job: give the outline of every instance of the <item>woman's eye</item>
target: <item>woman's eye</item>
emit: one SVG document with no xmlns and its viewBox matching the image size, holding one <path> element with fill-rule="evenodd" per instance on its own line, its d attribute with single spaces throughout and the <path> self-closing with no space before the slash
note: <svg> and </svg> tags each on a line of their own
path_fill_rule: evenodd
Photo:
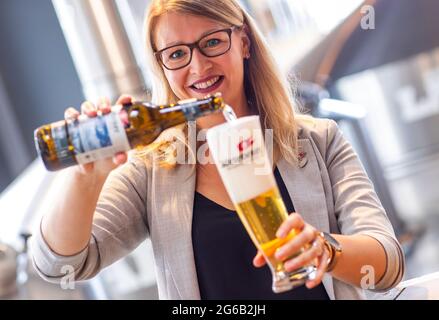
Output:
<svg viewBox="0 0 439 320">
<path fill-rule="evenodd" d="M 178 59 L 182 58 L 185 54 L 183 50 L 178 50 L 170 54 L 170 59 Z"/>
<path fill-rule="evenodd" d="M 211 39 L 206 42 L 206 47 L 210 47 L 218 45 L 221 41 L 222 40 L 216 39 Z"/>
</svg>

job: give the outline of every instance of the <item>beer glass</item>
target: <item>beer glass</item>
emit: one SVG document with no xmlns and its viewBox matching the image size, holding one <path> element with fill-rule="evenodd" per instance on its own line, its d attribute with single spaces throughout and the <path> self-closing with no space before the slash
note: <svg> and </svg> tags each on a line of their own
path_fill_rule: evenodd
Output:
<svg viewBox="0 0 439 320">
<path fill-rule="evenodd" d="M 206 135 L 210 153 L 218 169 L 223 182 L 228 193 L 244 226 L 255 245 L 263 254 L 271 270 L 273 278 L 272 290 L 276 293 L 284 292 L 303 284 L 308 280 L 315 277 L 316 267 L 312 265 L 306 266 L 290 272 L 286 271 L 282 262 L 275 259 L 274 254 L 278 248 L 298 234 L 294 230 L 284 239 L 277 238 L 276 233 L 282 222 L 289 216 L 279 191 L 273 173 L 272 166 L 269 160 L 260 124 L 259 116 L 248 116 L 227 122 L 209 129 Z M 303 248 L 294 255 L 300 254 L 305 249 Z"/>
</svg>

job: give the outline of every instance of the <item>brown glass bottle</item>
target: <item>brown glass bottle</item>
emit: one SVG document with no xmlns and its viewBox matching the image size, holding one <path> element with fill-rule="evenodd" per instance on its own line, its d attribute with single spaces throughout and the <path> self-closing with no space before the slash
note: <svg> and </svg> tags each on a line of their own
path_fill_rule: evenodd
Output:
<svg viewBox="0 0 439 320">
<path fill-rule="evenodd" d="M 180 101 L 176 104 L 158 106 L 147 102 L 135 102 L 113 107 L 111 113 L 91 118 L 81 116 L 75 120 L 65 120 L 42 126 L 35 130 L 34 137 L 37 150 L 44 163 L 45 167 L 50 171 L 55 171 L 74 165 L 87 163 L 112 156 L 118 152 L 127 151 L 134 148 L 150 144 L 166 129 L 188 121 L 192 121 L 198 118 L 215 112 L 222 111 L 225 105 L 220 93 L 203 99 L 193 99 Z"/>
</svg>

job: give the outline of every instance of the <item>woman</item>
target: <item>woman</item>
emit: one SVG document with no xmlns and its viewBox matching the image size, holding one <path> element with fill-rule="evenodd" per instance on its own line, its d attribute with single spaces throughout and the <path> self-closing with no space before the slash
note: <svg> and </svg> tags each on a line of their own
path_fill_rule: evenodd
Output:
<svg viewBox="0 0 439 320">
<path fill-rule="evenodd" d="M 404 268 L 403 254 L 384 211 L 357 157 L 333 121 L 294 116 L 292 100 L 267 48 L 253 21 L 235 0 L 157 0 L 151 2 L 146 22 L 147 55 L 153 72 L 153 102 L 165 103 L 193 97 L 200 98 L 212 92 L 222 92 L 225 101 L 232 106 L 239 117 L 259 113 L 263 127 L 273 129 L 275 176 L 290 215 L 276 234 L 281 238 L 293 229 L 301 230 L 300 234 L 281 247 L 276 254 L 289 271 L 313 262 L 317 265 L 317 275 L 304 286 L 282 294 L 271 293 L 270 273 L 261 254 L 257 253 L 238 218 L 214 165 L 199 162 L 195 165 L 181 164 L 170 166 L 173 153 L 166 150 L 175 142 L 163 142 L 157 150 L 134 157 L 117 170 L 113 170 L 128 160 L 126 154 L 119 154 L 112 160 L 105 160 L 64 171 L 66 183 L 56 199 L 53 209 L 43 217 L 40 229 L 32 243 L 34 264 L 45 279 L 57 281 L 64 275 L 61 271 L 63 265 L 73 265 L 76 279 L 86 279 L 94 276 L 102 269 L 130 252 L 147 237 L 151 239 L 154 250 L 159 296 L 165 299 L 247 299 L 359 299 L 364 297 L 365 289 L 380 291 L 389 290 L 401 280 Z M 224 122 L 222 115 L 211 115 L 197 120 L 196 130 L 206 129 Z M 89 116 L 96 116 L 96 108 L 86 101 L 81 110 Z M 98 107 L 102 112 L 109 112 L 109 101 L 104 99 Z M 309 248 L 295 258 L 289 258 L 300 248 L 312 243 Z M 173 130 L 187 138 L 189 126 Z M 78 117 L 78 111 L 68 109 L 65 117 Z M 321 231 L 332 233 L 332 238 L 321 237 Z M 118 103 L 130 102 L 130 97 L 122 96 Z"/>
</svg>

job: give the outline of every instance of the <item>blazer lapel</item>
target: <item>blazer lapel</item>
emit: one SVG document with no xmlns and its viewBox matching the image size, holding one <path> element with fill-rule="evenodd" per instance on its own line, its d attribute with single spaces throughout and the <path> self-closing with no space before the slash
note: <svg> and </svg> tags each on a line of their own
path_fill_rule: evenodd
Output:
<svg viewBox="0 0 439 320">
<path fill-rule="evenodd" d="M 166 170 L 167 169 L 154 168 L 152 185 L 153 184 L 155 191 L 152 196 L 152 203 L 156 223 L 155 228 L 160 229 L 155 236 L 160 237 L 160 241 L 163 252 L 163 259 L 164 267 L 169 270 L 169 273 L 173 280 L 180 299 L 200 299 L 192 241 L 192 216 L 196 177 L 193 166 L 186 164 L 181 164 L 174 169 Z"/>
<path fill-rule="evenodd" d="M 325 197 L 320 170 L 315 153 L 310 141 L 307 139 L 299 139 L 299 147 L 300 153 L 298 165 L 292 165 L 282 158 L 277 164 L 278 169 L 287 188 L 295 209 L 304 219 L 305 221 L 321 231 L 329 232 L 329 221 Z M 330 298 L 334 300 L 334 291 L 332 277 L 325 275 L 323 282 L 326 290 Z"/>
</svg>

